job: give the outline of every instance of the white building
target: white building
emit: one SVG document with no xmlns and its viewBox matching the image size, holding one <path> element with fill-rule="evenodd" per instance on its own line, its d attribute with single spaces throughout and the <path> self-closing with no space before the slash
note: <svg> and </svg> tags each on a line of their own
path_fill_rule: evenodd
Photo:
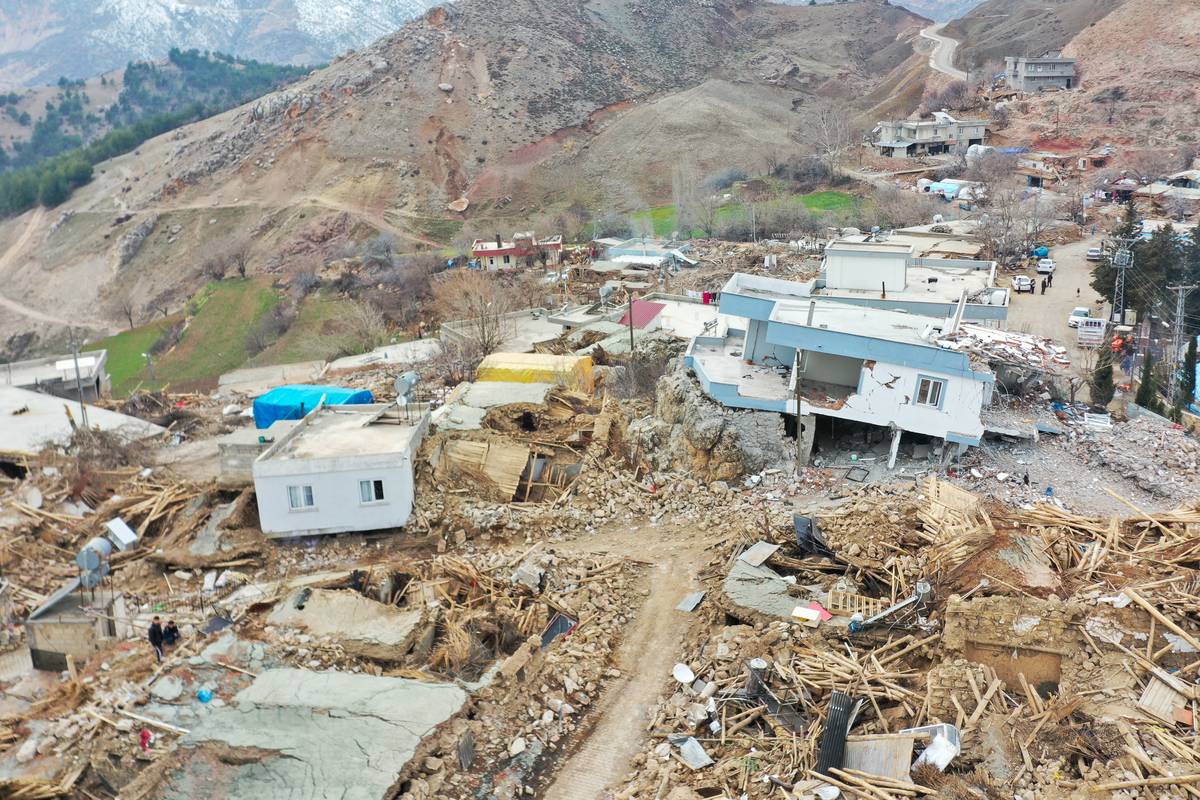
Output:
<svg viewBox="0 0 1200 800">
<path fill-rule="evenodd" d="M 377 405 L 319 406 L 257 459 L 252 468 L 262 531 L 273 538 L 398 528 L 407 524 L 414 505 L 414 461 L 429 422 L 429 411 L 425 405 Z"/>
<path fill-rule="evenodd" d="M 910 119 L 880 121 L 873 132 L 877 137 L 874 146 L 882 156 L 904 158 L 945 153 L 957 146 L 966 147 L 985 144 L 987 122 L 983 120 L 959 120 L 945 112 L 934 112 L 931 119 L 914 120 Z"/>
</svg>

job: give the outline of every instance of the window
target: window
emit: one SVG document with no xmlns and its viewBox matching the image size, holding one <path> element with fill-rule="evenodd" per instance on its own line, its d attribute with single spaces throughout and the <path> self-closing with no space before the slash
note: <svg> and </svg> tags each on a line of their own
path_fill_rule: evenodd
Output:
<svg viewBox="0 0 1200 800">
<path fill-rule="evenodd" d="M 365 480 L 359 482 L 360 492 L 360 502 L 364 504 L 379 502 L 385 500 L 384 488 L 384 484 L 382 480 Z"/>
<path fill-rule="evenodd" d="M 509 255 L 504 255 L 503 258 L 503 262 L 506 266 L 507 265 L 511 263 L 511 256 Z"/>
<path fill-rule="evenodd" d="M 921 405 L 940 408 L 945 386 L 945 381 L 932 378 L 920 377 L 918 384 L 918 388 L 915 403 Z"/>
<path fill-rule="evenodd" d="M 291 510 L 301 510 L 310 509 L 315 507 L 313 489 L 311 485 L 306 485 L 302 486 L 288 486 L 288 494 L 289 506 Z"/>
</svg>

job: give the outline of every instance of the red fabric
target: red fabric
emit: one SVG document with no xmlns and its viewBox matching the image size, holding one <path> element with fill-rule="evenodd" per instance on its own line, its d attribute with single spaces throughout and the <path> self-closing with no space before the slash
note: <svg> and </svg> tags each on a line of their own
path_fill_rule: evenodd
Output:
<svg viewBox="0 0 1200 800">
<path fill-rule="evenodd" d="M 150 751 L 150 743 L 152 739 L 152 734 L 148 729 L 144 728 L 140 732 L 140 745 L 144 752 L 149 753 Z"/>
</svg>

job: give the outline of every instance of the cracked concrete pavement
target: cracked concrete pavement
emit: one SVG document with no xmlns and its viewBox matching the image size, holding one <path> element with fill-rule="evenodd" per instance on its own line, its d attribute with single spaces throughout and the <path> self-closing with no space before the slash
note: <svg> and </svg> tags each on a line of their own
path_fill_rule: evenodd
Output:
<svg viewBox="0 0 1200 800">
<path fill-rule="evenodd" d="M 215 781 L 223 784 L 222 796 L 235 800 L 376 800 L 384 795 L 425 735 L 460 711 L 468 694 L 458 686 L 348 673 L 288 669 L 266 670 L 236 696 L 231 705 L 213 709 L 193 724 L 183 746 L 196 746 L 206 742 L 221 742 L 230 746 L 273 751 L 279 756 L 223 767 L 231 772 L 226 777 L 213 776 L 212 766 L 194 757 L 170 781 L 171 789 L 162 796 L 171 800 L 200 796 L 196 790 Z"/>
</svg>

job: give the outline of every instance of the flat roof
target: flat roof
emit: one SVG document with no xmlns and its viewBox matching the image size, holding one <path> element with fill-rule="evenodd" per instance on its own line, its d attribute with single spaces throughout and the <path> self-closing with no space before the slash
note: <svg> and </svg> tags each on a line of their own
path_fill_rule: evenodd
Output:
<svg viewBox="0 0 1200 800">
<path fill-rule="evenodd" d="M 0 384 L 22 387 L 65 379 L 75 381 L 75 367 L 73 354 L 65 354 L 18 361 L 0 365 Z M 90 383 L 103 371 L 107 356 L 107 350 L 83 351 L 78 356 L 79 375 L 82 382 Z"/>
<path fill-rule="evenodd" d="M 310 413 L 299 428 L 263 455 L 261 459 L 276 461 L 321 459 L 357 455 L 379 455 L 407 452 L 421 428 L 420 420 L 415 415 L 411 424 L 391 422 L 372 424 L 379 415 L 394 406 L 383 404 L 323 407 Z"/>
<path fill-rule="evenodd" d="M 929 317 L 834 302 L 801 303 L 782 301 L 776 304 L 771 316 L 771 321 L 798 326 L 826 329 L 837 332 L 931 348 L 940 349 L 934 337 L 927 339 L 922 336 L 923 332 L 940 326 L 944 321 Z M 807 323 L 811 304 L 815 304 L 811 326 Z"/>
<path fill-rule="evenodd" d="M 72 427 L 66 409 L 70 409 L 71 418 L 77 423 L 81 423 L 79 403 L 18 387 L 0 385 L 0 452 L 33 456 L 48 444 L 63 444 L 71 439 Z M 85 404 L 90 427 L 115 433 L 130 441 L 136 440 L 163 433 L 166 429 L 137 418 Z"/>
<path fill-rule="evenodd" d="M 771 299 L 806 298 L 811 296 L 813 286 L 812 282 L 805 283 L 748 274 L 739 272 L 732 275 L 722 289 L 722 293 L 726 293 L 765 297 Z"/>
<path fill-rule="evenodd" d="M 899 255 L 912 255 L 914 249 L 912 244 L 891 239 L 877 242 L 872 241 L 845 239 L 839 239 L 827 244 L 826 252 L 832 251 L 837 252 L 866 252 L 885 253 Z"/>
<path fill-rule="evenodd" d="M 980 302 L 996 305 L 1007 305 L 1007 291 L 990 286 L 990 270 L 964 268 L 938 268 L 919 266 L 909 266 L 906 272 L 907 285 L 901 290 L 888 289 L 886 298 L 880 298 L 879 289 L 865 290 L 837 288 L 821 288 L 814 293 L 821 297 L 873 298 L 922 302 L 956 303 L 965 288 L 969 302 Z M 997 291 L 1006 297 L 1000 302 L 986 303 L 987 295 Z"/>
</svg>

